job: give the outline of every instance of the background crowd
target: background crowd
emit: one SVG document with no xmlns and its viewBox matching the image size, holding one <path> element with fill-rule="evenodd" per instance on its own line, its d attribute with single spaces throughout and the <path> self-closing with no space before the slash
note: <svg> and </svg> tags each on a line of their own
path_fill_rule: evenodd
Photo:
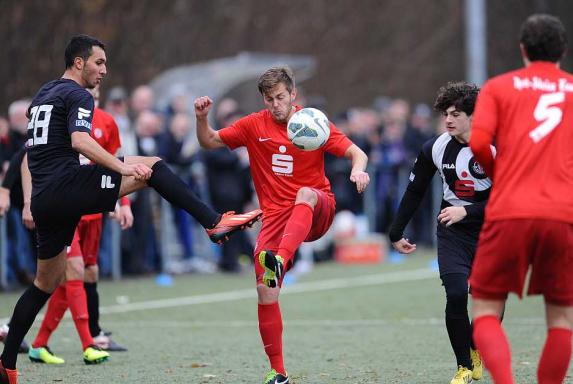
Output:
<svg viewBox="0 0 573 384">
<path fill-rule="evenodd" d="M 345 212 L 340 216 L 342 224 L 332 228 L 359 227 L 358 235 L 371 232 L 386 233 L 407 182 L 410 168 L 423 143 L 441 131 L 441 121 L 428 104 L 411 105 L 407 100 L 379 97 L 366 107 L 352 107 L 340 114 L 331 114 L 324 97 L 305 96 L 301 91 L 297 104 L 323 109 L 329 116 L 330 120 L 368 154 L 370 159 L 369 172 L 372 178 L 371 185 L 365 194 L 359 195 L 349 180 L 350 162 L 327 154 L 326 171 L 337 199 L 337 212 Z M 103 92 L 102 108 L 112 114 L 119 128 L 122 145 L 119 155 L 161 156 L 205 200 L 210 202 L 218 211 L 243 211 L 257 205 L 248 168 L 248 154 L 241 148 L 233 152 L 225 148 L 205 152 L 200 149 L 195 134 L 195 119 L 187 94 L 180 93 L 166 103 L 157 101 L 151 86 L 139 85 L 130 92 L 119 86 Z M 253 233 L 239 233 L 221 247 L 212 246 L 195 221 L 185 212 L 171 206 L 150 189 L 144 189 L 131 196 L 134 219 L 134 227 L 121 233 L 113 220 L 105 220 L 99 262 L 102 276 L 111 276 L 113 267 L 112 252 L 120 252 L 121 273 L 131 275 L 157 273 L 211 273 L 217 270 L 232 273 L 243 271 L 245 263 L 251 262 L 253 249 Z M 31 283 L 36 266 L 32 234 L 22 223 L 21 205 L 14 201 L 6 217 L 6 236 L 0 246 L 6 247 L 8 287 Z M 11 102 L 5 118 L 0 112 L 0 144 L 1 180 L 13 155 L 25 144 L 27 132 L 26 110 L 31 100 L 24 99 Z M 406 233 L 419 245 L 431 245 L 433 240 L 434 200 L 430 189 Z M 249 112 L 238 100 L 224 98 L 216 102 L 214 128 L 223 128 Z M 315 252 L 314 258 L 320 261 L 332 257 L 332 252 Z M 160 110 L 156 106 L 166 104 L 167 108 Z"/>
</svg>

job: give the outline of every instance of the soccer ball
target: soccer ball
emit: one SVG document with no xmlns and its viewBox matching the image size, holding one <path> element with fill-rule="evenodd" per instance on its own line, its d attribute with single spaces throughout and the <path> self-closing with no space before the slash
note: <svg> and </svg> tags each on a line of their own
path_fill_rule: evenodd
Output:
<svg viewBox="0 0 573 384">
<path fill-rule="evenodd" d="M 301 150 L 308 151 L 316 150 L 326 143 L 330 134 L 330 125 L 328 119 L 324 113 L 317 109 L 313 108 L 304 108 L 294 113 L 288 122 L 287 127 L 288 137 L 292 144 Z"/>
</svg>

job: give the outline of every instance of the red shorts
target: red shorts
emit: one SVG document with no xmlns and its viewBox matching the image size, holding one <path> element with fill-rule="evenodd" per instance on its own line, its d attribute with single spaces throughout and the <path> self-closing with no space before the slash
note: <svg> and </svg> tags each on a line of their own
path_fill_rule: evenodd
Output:
<svg viewBox="0 0 573 384">
<path fill-rule="evenodd" d="M 255 272 L 257 279 L 257 283 L 262 283 L 262 277 L 264 273 L 264 268 L 258 263 L 258 255 L 261 250 L 270 250 L 277 253 L 285 227 L 291 215 L 294 205 L 281 211 L 274 212 L 270 215 L 264 214 L 262 221 L 262 226 L 256 242 L 254 255 L 255 259 Z M 322 191 L 317 189 L 312 190 L 317 193 L 318 200 L 313 212 L 313 219 L 310 232 L 304 241 L 307 242 L 317 240 L 325 234 L 332 224 L 335 214 L 335 199 Z M 288 264 L 287 268 L 291 267 Z"/>
<path fill-rule="evenodd" d="M 68 247 L 67 258 L 82 256 L 84 261 L 85 266 L 97 265 L 97 260 L 102 229 L 102 221 L 101 217 L 99 219 L 85 220 L 81 220 L 77 226 L 74 235 L 71 246 Z"/>
<path fill-rule="evenodd" d="M 573 280 L 571 276 L 573 269 L 573 224 L 559 221 L 539 219 L 513 219 L 490 222 L 485 222 L 480 235 L 479 242 L 470 278 L 471 291 L 474 298 L 489 300 L 505 300 L 509 292 L 514 292 L 521 298 L 524 291 L 527 273 L 530 265 L 532 269 L 527 295 L 542 294 L 547 302 L 563 306 L 573 306 Z"/>
</svg>

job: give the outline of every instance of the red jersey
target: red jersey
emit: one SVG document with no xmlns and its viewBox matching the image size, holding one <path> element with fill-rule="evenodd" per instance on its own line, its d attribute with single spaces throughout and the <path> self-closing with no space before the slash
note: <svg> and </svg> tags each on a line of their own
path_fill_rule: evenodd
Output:
<svg viewBox="0 0 573 384">
<path fill-rule="evenodd" d="M 219 131 L 220 137 L 227 146 L 232 149 L 245 145 L 248 151 L 252 175 L 261 208 L 267 214 L 293 205 L 298 190 L 304 186 L 321 190 L 333 197 L 330 187 L 330 183 L 324 172 L 324 153 L 329 152 L 340 158 L 353 143 L 331 123 L 330 128 L 330 137 L 322 147 L 313 151 L 303 151 L 295 147 L 288 139 L 286 123 L 282 124 L 276 122 L 268 110 L 263 110 L 241 118 L 230 126 Z"/>
<path fill-rule="evenodd" d="M 94 108 L 94 113 L 92 121 L 92 125 L 91 136 L 108 152 L 115 155 L 121 145 L 118 127 L 112 115 L 99 108 Z M 82 216 L 82 220 L 93 220 L 101 218 L 101 213 L 96 213 Z M 90 160 L 81 155 L 80 156 L 80 162 L 83 164 L 88 164 Z"/>
<path fill-rule="evenodd" d="M 573 140 L 573 75 L 558 69 L 553 62 L 534 62 L 527 67 L 498 76 L 485 83 L 478 97 L 472 121 L 472 138 L 469 144 L 477 160 L 488 170 L 493 171 L 493 186 L 486 210 L 486 220 L 495 220 L 521 218 L 536 218 L 573 222 L 573 151 L 571 147 Z M 497 155 L 492 169 L 489 144 L 495 139 Z"/>
</svg>

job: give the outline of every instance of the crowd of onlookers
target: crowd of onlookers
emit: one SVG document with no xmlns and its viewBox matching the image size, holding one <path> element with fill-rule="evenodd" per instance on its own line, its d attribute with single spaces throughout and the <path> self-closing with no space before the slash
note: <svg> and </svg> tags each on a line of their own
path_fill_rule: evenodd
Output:
<svg viewBox="0 0 573 384">
<path fill-rule="evenodd" d="M 231 152 L 226 148 L 208 151 L 201 151 L 194 132 L 195 119 L 191 101 L 184 93 L 173 96 L 165 110 L 158 110 L 153 89 L 143 84 L 129 93 L 119 86 L 102 92 L 104 103 L 100 106 L 114 117 L 120 132 L 122 147 L 118 155 L 141 155 L 162 157 L 201 197 L 221 212 L 230 210 L 243 211 L 256 203 L 248 166 L 248 155 L 243 148 Z M 348 211 L 367 222 L 369 231 L 386 233 L 408 180 L 409 170 L 423 143 L 439 131 L 438 119 L 427 104 L 411 105 L 403 99 L 379 98 L 370 107 L 353 107 L 340 114 L 330 114 L 329 119 L 369 155 L 369 171 L 372 182 L 365 194 L 358 194 L 349 179 L 350 164 L 346 159 L 333 157 L 327 154 L 326 171 L 337 200 L 337 211 Z M 210 246 L 203 233 L 187 213 L 164 202 L 150 189 L 144 189 L 131 196 L 134 226 L 120 235 L 121 268 L 124 275 L 161 272 L 211 272 L 217 269 L 227 272 L 237 272 L 243 269 L 239 259 L 250 260 L 253 249 L 252 238 L 248 233 L 239 233 L 222 247 Z M 29 283 L 36 268 L 32 233 L 22 225 L 21 206 L 13 204 L 5 219 L 7 244 L 0 244 L 7 249 L 9 280 L 13 283 Z M 11 157 L 26 143 L 27 125 L 26 111 L 30 100 L 18 100 L 11 104 L 6 118 L 0 112 L 0 181 Z M 419 244 L 432 244 L 432 198 L 430 190 L 409 229 L 409 235 Z M 236 100 L 228 98 L 216 102 L 213 125 L 217 129 L 224 127 L 248 113 Z M 100 256 L 100 268 L 104 276 L 111 274 L 112 220 L 105 220 Z M 301 98 L 296 103 L 329 111 L 322 98 Z"/>
</svg>

